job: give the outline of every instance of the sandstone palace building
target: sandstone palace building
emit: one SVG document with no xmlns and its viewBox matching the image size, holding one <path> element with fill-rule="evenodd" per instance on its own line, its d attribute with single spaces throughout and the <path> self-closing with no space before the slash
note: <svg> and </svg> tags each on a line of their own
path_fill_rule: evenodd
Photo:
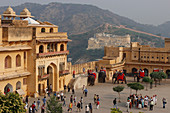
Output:
<svg viewBox="0 0 170 113">
<path fill-rule="evenodd" d="M 107 71 L 107 78 L 110 79 L 111 79 L 111 77 L 116 70 L 122 70 L 125 72 L 123 73 L 130 74 L 137 73 L 139 69 L 143 69 L 145 72 L 145 76 L 146 76 L 150 75 L 148 74 L 154 71 L 153 70 L 158 69 L 167 73 L 169 79 L 170 77 L 170 38 L 165 38 L 165 47 L 163 48 L 155 48 L 151 47 L 148 45 L 140 45 L 139 42 L 131 42 L 131 46 L 129 47 L 115 47 L 111 46 L 107 47 L 104 48 L 105 53 L 104 54 L 103 60 L 101 60 L 97 63 L 98 67 L 105 67 Z"/>
<path fill-rule="evenodd" d="M 71 75 L 68 68 L 67 57 L 69 53 L 67 49 L 67 42 L 72 41 L 68 39 L 67 33 L 63 32 L 58 32 L 58 26 L 52 24 L 48 22 L 43 22 L 36 20 L 32 19 L 31 13 L 26 8 L 19 14 L 21 15 L 17 15 L 10 6 L 2 15 L 0 18 L 0 92 L 4 93 L 16 91 L 23 95 L 31 95 L 38 94 L 43 95 L 44 91 L 46 87 L 52 86 L 52 90 L 55 91 L 63 90 L 63 85 L 67 85 L 72 76 Z"/>
</svg>

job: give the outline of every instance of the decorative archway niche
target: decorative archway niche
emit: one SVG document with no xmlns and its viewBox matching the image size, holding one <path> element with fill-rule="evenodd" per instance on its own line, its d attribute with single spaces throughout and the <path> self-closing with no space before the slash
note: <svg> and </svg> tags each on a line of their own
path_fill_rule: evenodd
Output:
<svg viewBox="0 0 170 113">
<path fill-rule="evenodd" d="M 4 88 L 4 94 L 11 93 L 9 92 L 13 92 L 13 86 L 12 85 L 8 83 Z"/>
<path fill-rule="evenodd" d="M 19 80 L 16 84 L 16 90 L 21 89 L 21 82 Z"/>
</svg>

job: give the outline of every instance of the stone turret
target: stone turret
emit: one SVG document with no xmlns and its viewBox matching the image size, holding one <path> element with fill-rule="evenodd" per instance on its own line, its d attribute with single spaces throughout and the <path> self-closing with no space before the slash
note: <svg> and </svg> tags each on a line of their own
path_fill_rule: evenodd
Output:
<svg viewBox="0 0 170 113">
<path fill-rule="evenodd" d="M 10 6 L 5 10 L 7 11 L 3 11 L 5 12 L 1 15 L 5 18 L 4 19 L 8 18 L 10 21 L 13 17 L 14 20 L 17 15 L 16 14 Z"/>
<path fill-rule="evenodd" d="M 31 18 L 29 17 L 33 17 L 35 16 L 31 16 L 31 12 L 26 8 L 24 9 L 23 9 L 22 13 L 21 11 L 19 17 L 21 18 L 19 19 Z"/>
</svg>

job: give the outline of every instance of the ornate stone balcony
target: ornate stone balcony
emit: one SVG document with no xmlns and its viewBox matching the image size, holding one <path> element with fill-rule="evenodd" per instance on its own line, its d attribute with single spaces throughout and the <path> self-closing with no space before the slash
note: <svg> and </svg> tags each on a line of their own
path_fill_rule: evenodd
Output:
<svg viewBox="0 0 170 113">
<path fill-rule="evenodd" d="M 59 71 L 59 75 L 61 76 L 65 75 L 70 74 L 69 70 L 62 70 L 64 71 Z"/>
<path fill-rule="evenodd" d="M 51 75 L 49 74 L 45 74 L 43 75 L 38 75 L 38 79 L 41 80 L 46 79 Z"/>
<path fill-rule="evenodd" d="M 40 53 L 37 54 L 37 58 L 44 57 L 52 56 L 63 55 L 68 55 L 69 53 L 68 49 L 67 51 L 64 51 L 54 52 Z"/>
</svg>

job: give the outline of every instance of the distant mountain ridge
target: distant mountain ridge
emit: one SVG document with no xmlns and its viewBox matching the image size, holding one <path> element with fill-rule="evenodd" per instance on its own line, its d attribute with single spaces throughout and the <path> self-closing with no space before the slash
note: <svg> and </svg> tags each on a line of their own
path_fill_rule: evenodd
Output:
<svg viewBox="0 0 170 113">
<path fill-rule="evenodd" d="M 170 23 L 165 23 L 158 26 L 140 24 L 132 20 L 122 16 L 120 16 L 111 12 L 110 11 L 101 9 L 95 6 L 89 5 L 73 4 L 69 4 L 57 3 L 53 2 L 48 4 L 43 5 L 34 3 L 26 3 L 13 7 L 14 10 L 18 15 L 25 7 L 29 9 L 33 16 L 37 19 L 43 21 L 48 21 L 59 26 L 59 30 L 67 32 L 71 34 L 89 31 L 105 23 L 107 23 L 117 25 L 125 25 L 126 27 L 146 32 L 150 33 L 157 34 L 168 37 L 170 37 L 170 34 L 167 28 L 170 28 Z M 5 7 L 0 7 L 0 14 L 1 14 L 6 10 L 7 6 L 3 6 Z"/>
</svg>

